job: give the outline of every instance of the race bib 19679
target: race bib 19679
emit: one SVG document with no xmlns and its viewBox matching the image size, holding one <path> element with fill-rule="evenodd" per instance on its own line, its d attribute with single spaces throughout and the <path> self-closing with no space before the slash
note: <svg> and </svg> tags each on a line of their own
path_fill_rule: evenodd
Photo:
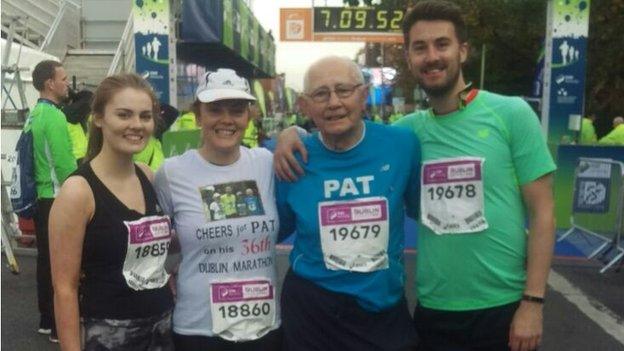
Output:
<svg viewBox="0 0 624 351">
<path fill-rule="evenodd" d="M 455 234 L 481 232 L 489 227 L 484 214 L 484 204 L 482 166 L 485 159 L 476 157 L 459 157 L 429 161 L 423 163 L 421 197 L 421 222 L 437 234 Z"/>
<path fill-rule="evenodd" d="M 123 275 L 129 287 L 135 290 L 153 289 L 161 287 L 165 285 L 169 276 L 166 272 L 164 267 L 164 263 L 166 259 L 171 239 L 171 228 L 169 216 L 148 216 L 135 221 L 123 221 L 128 231 L 128 243 L 125 261 L 123 267 Z"/>
<path fill-rule="evenodd" d="M 383 197 L 369 197 L 357 199 L 340 201 L 329 201 L 319 203 L 319 223 L 321 244 L 326 267 L 331 270 L 345 270 L 361 272 L 369 272 L 387 268 L 388 264 L 387 250 L 389 237 L 389 221 L 387 199 Z"/>
</svg>

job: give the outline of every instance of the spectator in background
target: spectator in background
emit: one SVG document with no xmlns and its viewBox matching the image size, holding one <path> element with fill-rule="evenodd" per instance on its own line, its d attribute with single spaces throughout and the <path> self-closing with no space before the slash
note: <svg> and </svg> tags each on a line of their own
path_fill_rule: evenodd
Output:
<svg viewBox="0 0 624 351">
<path fill-rule="evenodd" d="M 598 144 L 605 145 L 615 145 L 624 146 L 624 117 L 619 116 L 614 118 L 613 123 L 613 130 L 605 136 L 599 140 Z"/>
<path fill-rule="evenodd" d="M 156 172 L 160 166 L 164 161 L 165 157 L 163 153 L 162 146 L 160 140 L 154 137 L 150 137 L 149 141 L 143 150 L 132 157 L 134 161 L 143 163 L 149 166 L 152 170 L 152 171 Z"/>
<path fill-rule="evenodd" d="M 62 110 L 66 117 L 68 124 L 68 131 L 72 145 L 72 152 L 78 164 L 82 163 L 82 159 L 86 156 L 88 140 L 87 137 L 87 124 L 91 111 L 91 107 L 90 107 L 93 96 L 92 92 L 88 90 L 82 90 L 76 93 L 69 89 L 69 98 L 67 102 L 62 108 Z"/>
<path fill-rule="evenodd" d="M 194 130 L 199 129 L 196 122 L 196 117 L 193 111 L 188 111 L 181 114 L 176 120 L 170 129 L 171 131 Z"/>
<path fill-rule="evenodd" d="M 157 119 L 158 122 L 155 128 L 154 135 L 149 140 L 145 148 L 140 152 L 133 156 L 133 161 L 144 163 L 148 165 L 152 171 L 156 172 L 160 166 L 164 162 L 165 156 L 161 145 L 162 136 L 175 122 L 180 112 L 172 106 L 161 102 L 160 107 L 160 118 Z"/>
<path fill-rule="evenodd" d="M 28 121 L 33 135 L 34 170 L 37 190 L 37 206 L 34 219 L 36 234 L 37 252 L 37 292 L 40 317 L 38 332 L 42 334 L 50 334 L 49 341 L 58 342 L 54 320 L 53 293 L 50 264 L 50 255 L 48 235 L 48 223 L 51 207 L 63 181 L 76 169 L 76 161 L 72 152 L 72 145 L 68 129 L 68 123 L 65 115 L 61 109 L 60 105 L 68 96 L 69 87 L 68 76 L 60 62 L 45 60 L 36 65 L 32 74 L 33 85 L 40 95 Z"/>
<path fill-rule="evenodd" d="M 596 114 L 591 112 L 588 116 L 583 118 L 581 128 L 580 134 L 581 132 L 579 143 L 583 145 L 590 144 L 594 144 L 597 142 L 597 138 L 595 130 L 593 123 L 595 122 L 596 118 Z"/>
<path fill-rule="evenodd" d="M 246 146 L 250 148 L 258 147 L 263 137 L 260 118 L 260 111 L 256 104 L 250 105 L 250 116 L 249 121 L 244 133 L 242 141 L 242 145 Z"/>
</svg>

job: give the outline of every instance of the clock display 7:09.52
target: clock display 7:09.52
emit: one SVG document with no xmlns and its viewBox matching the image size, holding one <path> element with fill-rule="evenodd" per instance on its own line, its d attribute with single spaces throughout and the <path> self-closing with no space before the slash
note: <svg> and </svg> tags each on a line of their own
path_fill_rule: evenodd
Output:
<svg viewBox="0 0 624 351">
<path fill-rule="evenodd" d="M 332 7 L 314 7 L 314 32 L 393 32 L 400 31 L 404 14 L 404 10 L 387 10 L 372 8 L 354 8 Z"/>
</svg>

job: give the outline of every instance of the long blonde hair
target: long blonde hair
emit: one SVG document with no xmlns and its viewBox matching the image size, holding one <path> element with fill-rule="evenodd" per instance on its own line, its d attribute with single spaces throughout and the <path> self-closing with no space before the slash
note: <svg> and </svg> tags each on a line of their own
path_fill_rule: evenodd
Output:
<svg viewBox="0 0 624 351">
<path fill-rule="evenodd" d="M 148 82 L 139 76 L 133 73 L 125 73 L 107 77 L 103 80 L 95 91 L 91 107 L 92 113 L 92 117 L 89 123 L 89 134 L 87 152 L 83 162 L 88 162 L 94 158 L 100 153 L 103 143 L 103 136 L 101 128 L 95 125 L 95 119 L 104 117 L 105 109 L 106 105 L 110 102 L 115 94 L 124 89 L 131 88 L 145 92 L 149 96 L 152 101 L 152 110 L 155 123 L 159 123 L 160 111 L 159 104 L 155 94 Z"/>
</svg>

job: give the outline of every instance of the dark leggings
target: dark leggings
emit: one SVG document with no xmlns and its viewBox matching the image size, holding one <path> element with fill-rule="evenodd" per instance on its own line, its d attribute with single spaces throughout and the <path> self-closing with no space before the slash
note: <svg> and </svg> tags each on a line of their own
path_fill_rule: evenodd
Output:
<svg viewBox="0 0 624 351">
<path fill-rule="evenodd" d="M 282 342 L 282 330 L 279 328 L 270 332 L 264 336 L 256 340 L 243 342 L 234 342 L 223 339 L 219 337 L 212 337 L 192 335 L 190 336 L 173 333 L 173 339 L 176 351 L 202 351 L 211 350 L 234 351 L 280 351 Z"/>
</svg>

